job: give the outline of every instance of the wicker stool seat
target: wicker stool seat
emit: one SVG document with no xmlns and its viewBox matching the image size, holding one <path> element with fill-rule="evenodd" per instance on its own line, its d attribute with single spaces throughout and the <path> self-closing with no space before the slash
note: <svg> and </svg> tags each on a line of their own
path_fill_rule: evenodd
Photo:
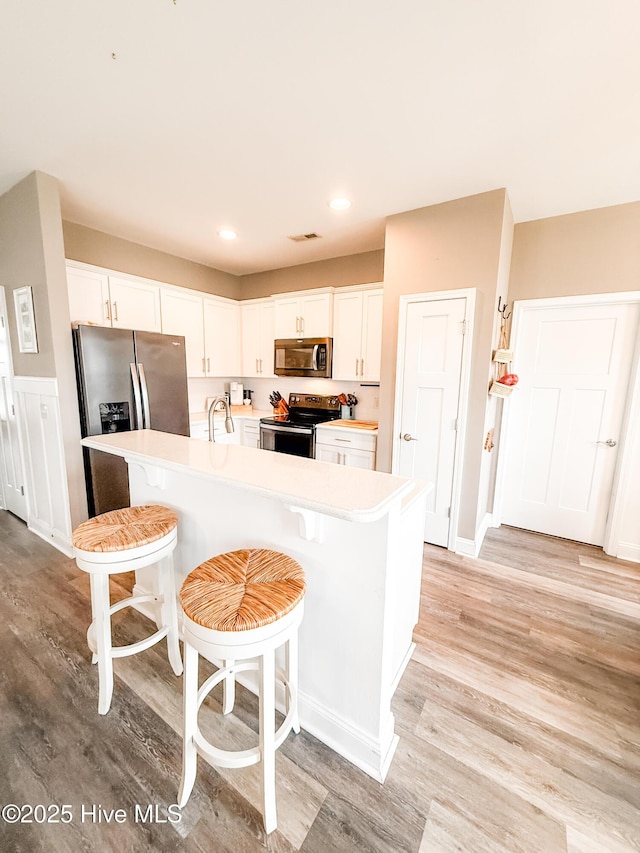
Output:
<svg viewBox="0 0 640 853">
<path fill-rule="evenodd" d="M 90 575 L 92 609 L 92 621 L 87 633 L 88 644 L 93 654 L 92 663 L 98 663 L 99 681 L 99 714 L 106 714 L 110 707 L 113 689 L 113 658 L 131 655 L 145 650 L 167 636 L 168 658 L 176 675 L 183 673 L 178 639 L 177 612 L 172 556 L 177 543 L 177 515 L 171 510 L 163 506 L 151 505 L 131 507 L 112 511 L 89 519 L 74 530 L 72 539 L 77 566 Z M 150 602 L 158 606 L 158 630 L 150 636 L 138 642 L 113 648 L 111 640 L 111 615 L 126 607 L 140 604 Z M 156 564 L 156 593 L 145 595 L 134 595 L 111 606 L 109 590 L 109 576 L 150 566 Z"/>
<path fill-rule="evenodd" d="M 184 731 L 183 768 L 178 804 L 185 807 L 195 783 L 198 753 L 216 767 L 241 767 L 262 762 L 264 830 L 270 834 L 277 826 L 275 792 L 275 751 L 291 731 L 299 732 L 297 696 L 297 632 L 302 619 L 305 588 L 304 571 L 297 562 L 287 555 L 269 549 L 246 549 L 222 554 L 203 563 L 187 576 L 180 591 L 183 616 L 185 671 L 184 684 Z M 221 749 L 211 744 L 201 733 L 198 726 L 198 709 L 211 690 L 219 683 L 223 683 L 223 714 L 233 711 L 235 696 L 235 677 L 237 673 L 255 669 L 259 670 L 259 746 L 239 751 Z M 285 720 L 275 732 L 275 694 L 276 680 L 284 686 Z M 220 669 L 198 687 L 198 655 L 217 664 Z M 284 646 L 284 668 L 276 667 L 276 650 Z"/>
</svg>

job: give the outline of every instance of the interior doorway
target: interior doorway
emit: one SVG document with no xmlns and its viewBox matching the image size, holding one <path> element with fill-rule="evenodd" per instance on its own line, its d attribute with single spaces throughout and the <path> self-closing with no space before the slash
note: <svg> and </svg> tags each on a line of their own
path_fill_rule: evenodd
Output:
<svg viewBox="0 0 640 853">
<path fill-rule="evenodd" d="M 521 378 L 516 390 L 509 398 L 500 518 L 504 524 L 599 546 L 604 546 L 612 492 L 624 426 L 627 398 L 640 321 L 640 305 L 631 294 L 616 300 L 612 297 L 536 300 L 516 304 L 512 340 L 515 355 L 513 368 Z"/>
<path fill-rule="evenodd" d="M 393 473 L 433 483 L 433 489 L 428 496 L 424 538 L 427 543 L 453 548 L 459 507 L 461 453 L 464 442 L 467 391 L 469 383 L 475 289 L 403 296 L 400 300 L 396 398 L 394 418 Z"/>
<path fill-rule="evenodd" d="M 12 386 L 13 374 L 5 294 L 5 288 L 0 285 L 0 475 L 1 481 L 0 488 L 5 508 L 26 522 L 27 518 L 27 505 L 25 493 L 23 466 Z"/>
</svg>

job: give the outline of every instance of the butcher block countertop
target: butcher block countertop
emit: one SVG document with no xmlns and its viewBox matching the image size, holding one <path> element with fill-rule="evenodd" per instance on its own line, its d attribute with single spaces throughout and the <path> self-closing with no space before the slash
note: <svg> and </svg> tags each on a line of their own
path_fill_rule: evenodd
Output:
<svg viewBox="0 0 640 853">
<path fill-rule="evenodd" d="M 345 419 L 339 419 L 318 424 L 318 427 L 325 428 L 334 428 L 347 429 L 360 431 L 365 430 L 368 432 L 377 432 L 378 428 L 378 422 L 374 421 L 369 421 Z"/>
</svg>

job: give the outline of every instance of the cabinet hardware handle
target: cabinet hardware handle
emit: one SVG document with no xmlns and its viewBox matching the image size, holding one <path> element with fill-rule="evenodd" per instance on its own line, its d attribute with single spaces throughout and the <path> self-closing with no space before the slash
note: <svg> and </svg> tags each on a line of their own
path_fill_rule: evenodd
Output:
<svg viewBox="0 0 640 853">
<path fill-rule="evenodd" d="M 208 356 L 206 360 L 207 362 L 207 371 L 209 374 L 210 370 L 210 359 Z"/>
<path fill-rule="evenodd" d="M 303 334 L 304 334 L 304 318 L 302 315 L 300 318 L 300 333 Z"/>
<path fill-rule="evenodd" d="M 256 373 L 259 373 L 259 359 L 257 358 L 255 359 L 256 365 Z"/>
<path fill-rule="evenodd" d="M 259 359 L 260 367 L 259 372 L 261 373 L 263 372 L 262 363 L 262 358 Z"/>
<path fill-rule="evenodd" d="M 336 442 L 340 442 L 351 443 L 351 439 L 339 438 L 336 437 L 335 440 Z"/>
<path fill-rule="evenodd" d="M 202 372 L 205 373 L 206 373 L 206 369 L 205 358 L 204 356 L 202 359 Z"/>
<path fill-rule="evenodd" d="M 117 301 L 113 303 L 113 307 L 114 315 L 113 319 L 117 322 L 119 318 L 118 317 L 118 312 Z"/>
<path fill-rule="evenodd" d="M 361 377 L 365 376 L 364 375 L 364 359 L 361 359 L 360 374 Z"/>
<path fill-rule="evenodd" d="M 359 360 L 360 359 L 356 358 L 355 363 L 356 363 L 355 372 L 356 377 L 358 376 L 359 366 Z"/>
<path fill-rule="evenodd" d="M 109 300 L 105 300 L 105 307 L 106 319 L 110 321 L 111 321 L 111 317 L 110 306 Z"/>
</svg>

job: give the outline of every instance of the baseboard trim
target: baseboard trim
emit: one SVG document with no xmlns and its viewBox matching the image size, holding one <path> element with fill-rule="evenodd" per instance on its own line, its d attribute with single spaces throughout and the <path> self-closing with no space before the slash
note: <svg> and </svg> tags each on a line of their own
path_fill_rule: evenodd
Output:
<svg viewBox="0 0 640 853">
<path fill-rule="evenodd" d="M 454 550 L 457 554 L 474 557 L 478 557 L 481 548 L 488 529 L 494 526 L 500 526 L 493 523 L 494 519 L 492 513 L 486 513 L 476 531 L 475 539 L 468 539 L 461 537 L 456 537 Z"/>
<path fill-rule="evenodd" d="M 29 530 L 64 554 L 68 557 L 74 558 L 72 542 L 58 531 L 52 530 L 47 526 L 40 524 L 36 519 L 29 519 L 27 526 Z"/>
<path fill-rule="evenodd" d="M 633 562 L 640 563 L 640 545 L 631 543 L 619 542 L 617 546 L 616 553 L 617 558 Z"/>
</svg>

